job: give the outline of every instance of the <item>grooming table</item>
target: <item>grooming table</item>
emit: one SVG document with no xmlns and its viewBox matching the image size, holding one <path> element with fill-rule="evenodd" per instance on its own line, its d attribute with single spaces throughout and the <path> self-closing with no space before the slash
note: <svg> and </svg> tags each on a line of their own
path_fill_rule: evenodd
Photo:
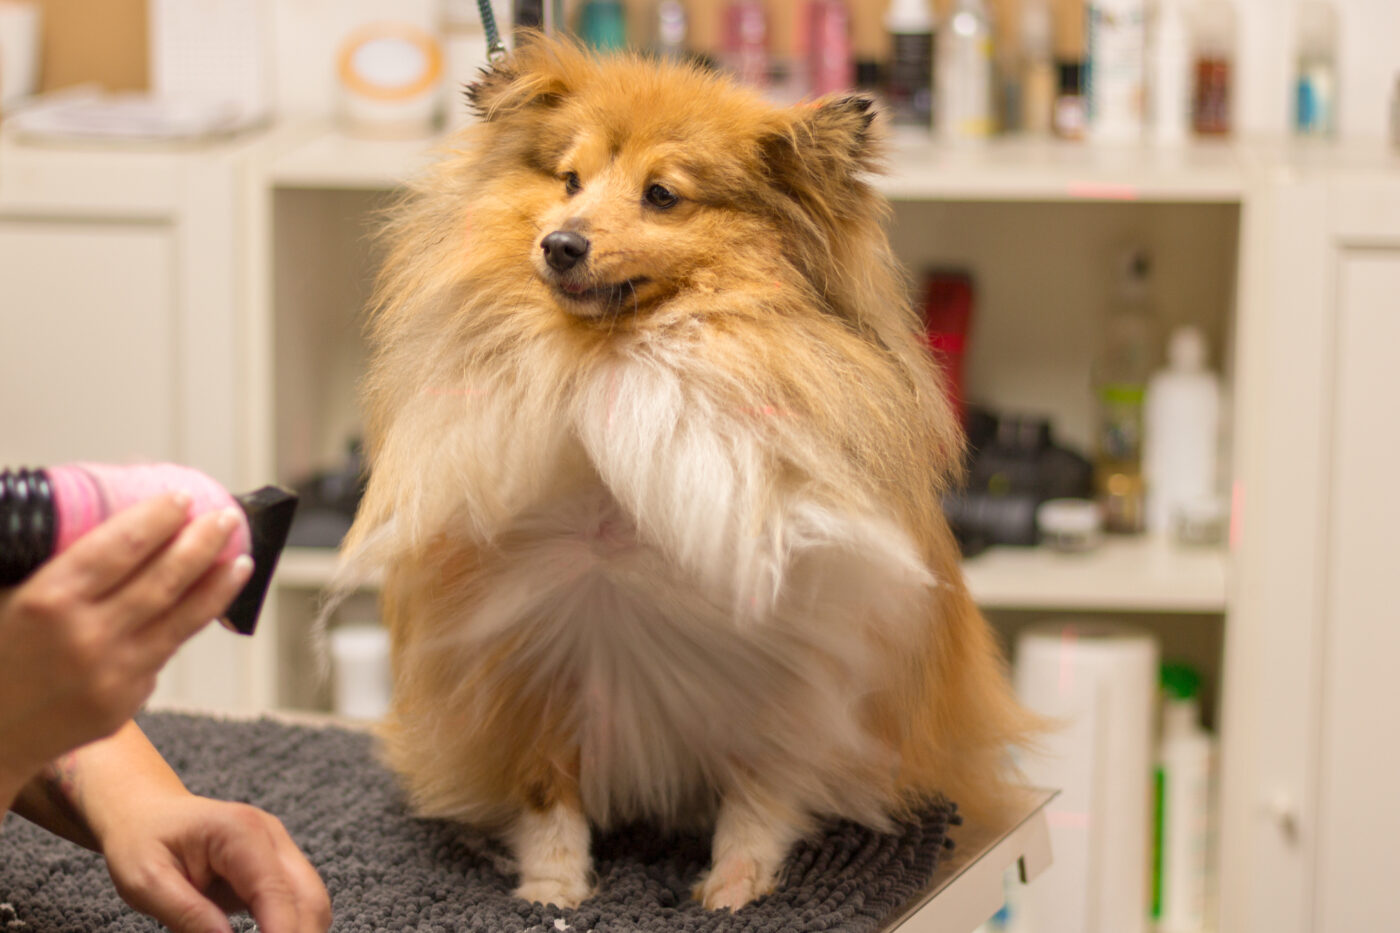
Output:
<svg viewBox="0 0 1400 933">
<path fill-rule="evenodd" d="M 968 933 L 999 909 L 1004 871 L 1020 862 L 1023 878 L 1030 880 L 1049 862 L 1043 806 L 1050 796 L 1039 794 L 1004 827 L 949 826 L 949 808 L 935 808 L 891 834 L 877 834 L 848 822 L 831 825 L 818 838 L 795 847 L 779 890 L 736 913 L 706 911 L 689 897 L 690 888 L 708 861 L 709 838 L 694 834 L 664 835 L 646 826 L 629 826 L 598 835 L 593 844 L 599 894 L 573 911 L 513 899 L 510 859 L 496 841 L 461 826 L 408 817 L 391 775 L 374 762 L 370 737 L 358 730 L 272 720 L 234 721 L 171 713 L 151 713 L 139 720 L 149 736 L 195 793 L 254 803 L 279 817 L 322 875 L 332 896 L 336 933 L 396 930 L 532 933 L 686 930 L 695 933 L 875 933 L 879 931 Z M 160 927 L 126 907 L 115 894 L 101 858 L 11 816 L 0 833 L 0 931 L 156 931 Z M 235 931 L 255 929 L 249 917 L 234 918 Z"/>
</svg>

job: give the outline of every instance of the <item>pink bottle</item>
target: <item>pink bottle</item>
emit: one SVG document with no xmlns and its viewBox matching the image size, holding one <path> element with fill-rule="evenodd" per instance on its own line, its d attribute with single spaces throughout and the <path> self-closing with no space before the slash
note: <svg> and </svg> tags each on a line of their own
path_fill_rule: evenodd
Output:
<svg viewBox="0 0 1400 933">
<path fill-rule="evenodd" d="M 742 82 L 761 88 L 767 85 L 769 65 L 767 16 L 760 0 L 732 0 L 725 10 L 722 54 L 724 66 Z"/>
<path fill-rule="evenodd" d="M 816 97 L 852 89 L 854 81 L 853 61 L 850 32 L 851 28 L 849 12 L 843 0 L 809 0 L 807 7 L 806 26 L 807 35 L 806 50 L 811 94 Z"/>
</svg>

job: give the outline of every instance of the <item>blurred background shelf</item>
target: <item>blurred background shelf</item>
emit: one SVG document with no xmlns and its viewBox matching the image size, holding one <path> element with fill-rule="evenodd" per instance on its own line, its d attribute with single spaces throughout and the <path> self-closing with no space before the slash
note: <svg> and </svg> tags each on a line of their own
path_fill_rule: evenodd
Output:
<svg viewBox="0 0 1400 933">
<path fill-rule="evenodd" d="M 1256 149 L 1244 145 L 1197 143 L 1175 147 L 1094 144 L 1015 138 L 990 140 L 980 144 L 951 145 L 934 140 L 927 133 L 900 131 L 890 139 L 886 175 L 876 181 L 881 191 L 894 200 L 1087 202 L 1126 201 L 1186 203 L 1237 203 L 1242 197 L 1247 166 L 1255 160 Z M 271 165 L 270 181 L 279 188 L 377 191 L 395 188 L 427 165 L 443 138 L 379 140 L 352 137 L 324 124 L 290 130 Z"/>
<path fill-rule="evenodd" d="M 1147 538 L 1109 538 L 1098 550 L 1083 554 L 1067 554 L 1044 548 L 995 547 L 964 562 L 964 575 L 978 606 L 989 609 L 1202 613 L 1220 613 L 1226 611 L 1228 553 L 1222 548 L 1179 547 L 1161 539 Z"/>
<path fill-rule="evenodd" d="M 1200 613 L 1220 613 L 1226 611 L 1228 554 L 1223 548 L 1184 548 L 1154 538 L 1110 538 L 1098 550 L 1083 554 L 1065 554 L 1045 548 L 996 547 L 964 562 L 964 574 L 975 599 L 984 609 Z M 338 552 L 327 548 L 290 548 L 282 556 L 275 579 L 282 586 L 319 591 L 334 577 Z"/>
</svg>

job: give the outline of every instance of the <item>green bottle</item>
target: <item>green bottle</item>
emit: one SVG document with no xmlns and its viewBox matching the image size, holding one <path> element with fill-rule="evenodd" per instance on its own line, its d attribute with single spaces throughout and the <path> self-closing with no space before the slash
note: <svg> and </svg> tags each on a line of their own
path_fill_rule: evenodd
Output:
<svg viewBox="0 0 1400 933">
<path fill-rule="evenodd" d="M 579 14 L 579 35 L 588 45 L 601 52 L 620 51 L 626 47 L 626 26 L 624 6 L 619 0 L 589 0 L 583 6 Z"/>
</svg>

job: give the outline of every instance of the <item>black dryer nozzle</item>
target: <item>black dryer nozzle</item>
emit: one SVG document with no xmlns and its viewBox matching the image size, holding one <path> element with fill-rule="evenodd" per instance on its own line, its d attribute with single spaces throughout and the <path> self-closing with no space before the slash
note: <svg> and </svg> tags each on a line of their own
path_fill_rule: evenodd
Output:
<svg viewBox="0 0 1400 933">
<path fill-rule="evenodd" d="M 254 565 L 251 577 L 224 614 L 231 628 L 241 634 L 252 635 L 279 558 L 286 542 L 298 501 L 297 494 L 281 487 L 270 485 L 233 497 L 246 514 L 251 537 L 251 555 Z"/>
</svg>

